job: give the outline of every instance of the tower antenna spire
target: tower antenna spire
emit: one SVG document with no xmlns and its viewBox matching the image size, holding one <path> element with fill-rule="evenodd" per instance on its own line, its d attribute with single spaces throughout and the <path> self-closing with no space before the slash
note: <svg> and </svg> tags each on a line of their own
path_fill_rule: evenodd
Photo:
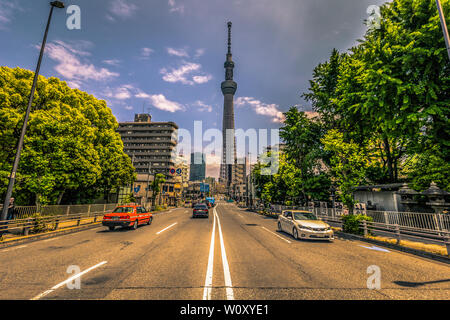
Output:
<svg viewBox="0 0 450 320">
<path fill-rule="evenodd" d="M 231 21 L 227 23 L 228 25 L 228 54 L 231 54 L 231 31 L 232 23 Z"/>
</svg>

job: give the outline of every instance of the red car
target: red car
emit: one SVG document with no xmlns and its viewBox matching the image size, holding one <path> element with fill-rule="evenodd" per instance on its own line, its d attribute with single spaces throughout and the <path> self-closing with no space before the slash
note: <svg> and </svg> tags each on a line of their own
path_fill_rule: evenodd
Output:
<svg viewBox="0 0 450 320">
<path fill-rule="evenodd" d="M 150 225 L 152 222 L 152 213 L 148 211 L 143 207 L 139 205 L 135 204 L 129 204 L 127 205 L 121 205 L 115 208 L 112 213 L 105 214 L 103 218 L 102 225 L 108 227 L 110 231 L 113 231 L 115 227 L 130 227 L 135 231 L 139 225 L 145 224 Z"/>
</svg>

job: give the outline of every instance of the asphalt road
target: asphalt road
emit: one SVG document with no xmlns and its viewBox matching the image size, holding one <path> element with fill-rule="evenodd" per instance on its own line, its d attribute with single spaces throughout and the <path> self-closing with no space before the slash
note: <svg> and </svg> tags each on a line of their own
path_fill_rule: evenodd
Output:
<svg viewBox="0 0 450 320">
<path fill-rule="evenodd" d="M 139 227 L 136 231 L 121 229 L 111 232 L 102 227 L 0 250 L 0 299 L 186 299 L 190 300 L 215 299 L 283 299 L 287 300 L 306 299 L 450 299 L 450 269 L 448 265 L 400 252 L 378 248 L 364 242 L 337 239 L 332 243 L 294 240 L 291 236 L 277 231 L 276 221 L 238 208 L 232 204 L 220 203 L 212 210 L 208 219 L 191 219 L 192 209 L 180 208 L 155 216 L 152 225 Z M 368 266 L 377 266 L 381 273 L 380 289 L 367 289 L 367 279 L 372 275 L 367 273 Z M 71 265 L 74 271 L 77 267 L 82 275 L 66 272 Z M 79 278 L 80 288 L 69 289 L 67 285 L 75 287 Z"/>
</svg>

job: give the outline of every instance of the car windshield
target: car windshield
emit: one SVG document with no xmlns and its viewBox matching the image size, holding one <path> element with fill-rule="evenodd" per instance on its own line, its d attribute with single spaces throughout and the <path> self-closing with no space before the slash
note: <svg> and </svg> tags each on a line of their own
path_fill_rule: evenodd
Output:
<svg viewBox="0 0 450 320">
<path fill-rule="evenodd" d="M 133 207 L 118 207 L 112 212 L 115 213 L 133 213 L 134 209 Z"/>
<path fill-rule="evenodd" d="M 317 220 L 317 218 L 313 213 L 307 212 L 293 212 L 294 218 L 296 220 Z"/>
</svg>

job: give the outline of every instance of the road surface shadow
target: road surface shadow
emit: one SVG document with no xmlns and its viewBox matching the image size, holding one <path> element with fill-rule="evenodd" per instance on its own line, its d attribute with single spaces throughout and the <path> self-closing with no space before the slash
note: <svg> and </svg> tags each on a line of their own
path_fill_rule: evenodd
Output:
<svg viewBox="0 0 450 320">
<path fill-rule="evenodd" d="M 119 232 L 127 232 L 132 231 L 134 230 L 130 227 L 116 227 L 114 230 L 110 231 L 109 229 L 106 229 L 102 230 L 96 232 L 98 233 L 102 233 Z M 139 226 L 137 227 L 139 228 L 143 226 L 143 225 Z"/>
<path fill-rule="evenodd" d="M 444 280 L 439 280 L 424 282 L 417 282 L 399 281 L 394 281 L 394 283 L 400 286 L 407 287 L 418 287 L 423 286 L 429 284 L 437 283 L 450 282 L 450 279 L 442 279 Z"/>
<path fill-rule="evenodd" d="M 283 231 L 277 230 L 276 229 L 276 233 L 283 235 L 291 240 L 300 242 L 315 243 L 329 243 L 329 240 L 327 239 L 312 239 L 302 238 L 296 239 L 290 234 Z"/>
</svg>

